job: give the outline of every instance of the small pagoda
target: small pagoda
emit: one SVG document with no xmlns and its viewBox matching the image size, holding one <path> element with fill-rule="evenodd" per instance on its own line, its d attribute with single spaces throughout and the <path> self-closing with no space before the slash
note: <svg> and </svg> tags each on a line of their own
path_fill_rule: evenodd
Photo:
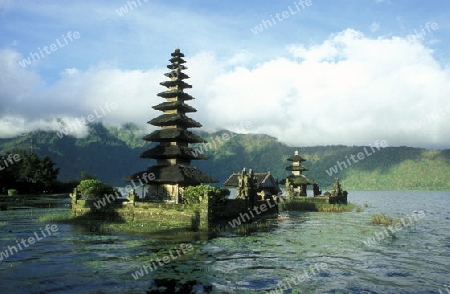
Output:
<svg viewBox="0 0 450 294">
<path fill-rule="evenodd" d="M 182 71 L 186 69 L 184 55 L 178 48 L 171 55 L 170 64 L 166 67 L 172 71 L 163 75 L 171 79 L 160 83 L 169 90 L 156 94 L 167 101 L 152 107 L 156 110 L 163 111 L 161 115 L 149 121 L 148 123 L 161 128 L 142 138 L 147 141 L 158 142 L 158 145 L 142 153 L 139 157 L 155 159 L 157 164 L 124 179 L 127 181 L 138 181 L 144 179 L 148 187 L 147 198 L 151 200 L 164 201 L 179 203 L 184 187 L 200 185 L 202 183 L 213 183 L 218 182 L 215 178 L 208 176 L 196 168 L 190 165 L 191 160 L 207 159 L 208 157 L 202 154 L 198 154 L 189 147 L 189 143 L 207 143 L 204 139 L 188 130 L 188 128 L 198 128 L 202 126 L 200 123 L 186 116 L 186 113 L 196 112 L 196 109 L 186 104 L 185 101 L 195 99 L 183 90 L 193 87 L 182 80 L 190 78 Z"/>
<path fill-rule="evenodd" d="M 284 169 L 293 173 L 285 179 L 285 184 L 287 195 L 291 197 L 296 196 L 307 196 L 307 185 L 313 185 L 314 196 L 320 195 L 321 191 L 319 191 L 318 185 L 314 180 L 310 179 L 302 173 L 309 170 L 301 164 L 306 160 L 300 156 L 298 151 L 295 151 L 294 155 L 286 160 L 292 162 L 292 164 Z"/>
</svg>

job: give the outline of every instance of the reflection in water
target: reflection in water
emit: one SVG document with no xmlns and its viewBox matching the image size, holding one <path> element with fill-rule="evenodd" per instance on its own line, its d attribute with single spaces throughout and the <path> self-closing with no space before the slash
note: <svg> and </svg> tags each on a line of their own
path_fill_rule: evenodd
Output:
<svg viewBox="0 0 450 294">
<path fill-rule="evenodd" d="M 446 209 L 449 193 L 441 192 L 352 192 L 351 202 L 368 206 L 364 212 L 338 213 L 311 213 L 289 212 L 289 220 L 270 220 L 263 229 L 242 236 L 229 231 L 210 239 L 203 237 L 165 233 L 159 234 L 98 233 L 82 226 L 58 224 L 58 231 L 0 262 L 0 286 L 3 293 L 143 293 L 155 285 L 153 281 L 184 285 L 207 291 L 210 285 L 215 293 L 262 293 L 273 290 L 279 285 L 286 285 L 286 293 L 348 293 L 439 293 L 439 289 L 444 290 L 450 275 L 450 234 L 448 230 L 450 214 Z M 49 209 L 31 209 L 29 210 L 0 212 L 0 252 L 20 239 L 29 237 L 46 225 L 35 220 Z M 382 212 L 397 219 L 411 214 L 414 210 L 426 212 L 424 218 L 396 233 L 395 238 L 387 237 L 367 247 L 363 242 L 376 234 L 382 227 L 370 224 L 371 215 Z M 182 243 L 192 245 L 192 250 L 165 263 L 162 258 Z M 131 275 L 156 259 L 162 260 L 162 265 L 137 279 Z M 297 283 L 286 284 L 318 264 L 325 264 L 326 268 Z"/>
</svg>

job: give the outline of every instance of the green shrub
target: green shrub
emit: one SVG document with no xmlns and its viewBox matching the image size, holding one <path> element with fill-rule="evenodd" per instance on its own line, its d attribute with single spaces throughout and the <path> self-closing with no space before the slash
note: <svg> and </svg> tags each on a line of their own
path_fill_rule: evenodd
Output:
<svg viewBox="0 0 450 294">
<path fill-rule="evenodd" d="M 95 179 L 89 179 L 85 180 L 82 180 L 78 186 L 77 185 L 77 190 L 80 191 L 81 195 L 86 198 L 92 197 L 96 198 L 97 197 L 104 197 L 105 195 L 114 194 L 116 193 L 116 189 L 109 185 L 100 181 L 101 180 Z"/>
<path fill-rule="evenodd" d="M 205 192 L 206 193 L 208 192 L 213 194 L 213 198 L 216 201 L 220 201 L 226 199 L 226 197 L 230 195 L 230 191 L 227 189 L 221 189 L 213 186 L 207 185 L 199 185 L 197 186 L 190 186 L 185 188 L 182 195 L 183 197 L 183 201 L 188 204 L 196 204 L 206 202 Z"/>
<path fill-rule="evenodd" d="M 8 189 L 8 196 L 14 196 L 18 195 L 18 191 L 15 189 Z"/>
</svg>

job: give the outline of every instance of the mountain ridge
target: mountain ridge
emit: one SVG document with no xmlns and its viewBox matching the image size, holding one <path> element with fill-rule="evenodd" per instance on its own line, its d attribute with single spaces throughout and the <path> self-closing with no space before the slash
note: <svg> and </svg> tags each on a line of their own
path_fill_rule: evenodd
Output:
<svg viewBox="0 0 450 294">
<path fill-rule="evenodd" d="M 302 164 L 308 168 L 304 175 L 317 181 L 322 189 L 330 188 L 335 177 L 339 178 L 345 189 L 350 190 L 450 190 L 450 180 L 445 175 L 450 174 L 450 149 L 439 150 L 401 146 L 397 147 L 386 146 L 378 149 L 374 146 L 349 146 L 339 145 L 296 147 L 289 146 L 266 134 L 239 134 L 226 130 L 218 130 L 212 133 L 199 130 L 194 132 L 203 137 L 207 143 L 191 145 L 195 152 L 210 156 L 209 160 L 193 160 L 192 165 L 217 178 L 221 184 L 234 172 L 240 172 L 243 167 L 250 168 L 257 172 L 270 172 L 276 179 L 281 180 L 290 174 L 284 169 L 292 163 L 287 160 L 297 149 L 306 160 Z M 82 170 L 94 175 L 101 180 L 117 186 L 127 185 L 122 179 L 131 174 L 154 164 L 154 160 L 142 159 L 137 156 L 157 144 L 141 140 L 146 131 L 132 123 L 116 126 L 109 126 L 98 123 L 89 125 L 88 135 L 82 139 L 69 136 L 59 138 L 56 132 L 37 131 L 24 136 L 0 139 L 0 153 L 4 154 L 15 149 L 31 150 L 39 155 L 50 156 L 60 169 L 59 181 L 77 180 Z"/>
</svg>

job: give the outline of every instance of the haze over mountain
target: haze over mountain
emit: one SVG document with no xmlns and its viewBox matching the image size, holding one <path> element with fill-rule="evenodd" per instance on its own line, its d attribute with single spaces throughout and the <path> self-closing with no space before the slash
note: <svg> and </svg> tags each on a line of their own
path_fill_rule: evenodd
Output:
<svg viewBox="0 0 450 294">
<path fill-rule="evenodd" d="M 262 134 L 236 134 L 226 130 L 221 130 L 214 133 L 198 132 L 208 143 L 195 145 L 195 152 L 210 156 L 209 160 L 195 160 L 191 163 L 206 173 L 220 179 L 220 186 L 232 172 L 240 172 L 243 167 L 252 168 L 257 172 L 270 171 L 276 179 L 281 180 L 290 174 L 284 168 L 292 163 L 285 160 L 297 150 L 307 160 L 303 163 L 309 170 L 304 174 L 318 182 L 323 189 L 329 189 L 335 177 L 339 177 L 346 190 L 450 190 L 450 150 L 434 150 L 406 147 L 385 147 L 382 142 L 372 142 L 370 146 L 339 146 L 290 147 L 271 136 Z M 56 163 L 60 170 L 59 180 L 65 181 L 77 179 L 83 170 L 95 175 L 104 181 L 117 186 L 123 186 L 127 184 L 122 178 L 154 164 L 151 160 L 138 158 L 139 154 L 154 145 L 140 139 L 144 133 L 143 128 L 130 123 L 119 127 L 94 124 L 89 126 L 88 135 L 82 139 L 69 136 L 60 137 L 54 132 L 37 132 L 16 138 L 0 139 L 0 154 L 20 148 L 43 155 L 49 155 Z"/>
</svg>

